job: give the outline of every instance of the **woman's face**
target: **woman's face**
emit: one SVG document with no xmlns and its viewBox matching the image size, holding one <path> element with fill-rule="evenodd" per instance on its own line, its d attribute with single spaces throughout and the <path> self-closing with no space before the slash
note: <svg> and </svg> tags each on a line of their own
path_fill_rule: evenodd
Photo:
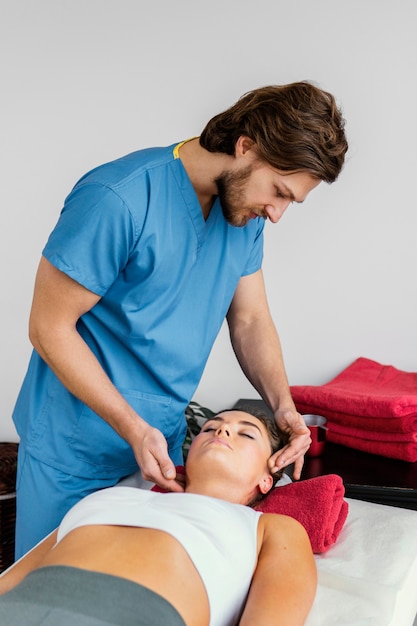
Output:
<svg viewBox="0 0 417 626">
<path fill-rule="evenodd" d="M 263 423 L 255 417 L 243 411 L 233 410 L 221 413 L 206 422 L 199 433 L 192 442 L 187 459 L 187 474 L 193 472 L 193 466 L 203 470 L 219 480 L 230 478 L 239 482 L 242 486 L 259 487 L 263 494 L 271 488 L 272 481 L 267 462 L 272 453 L 271 445 L 267 431 Z"/>
</svg>

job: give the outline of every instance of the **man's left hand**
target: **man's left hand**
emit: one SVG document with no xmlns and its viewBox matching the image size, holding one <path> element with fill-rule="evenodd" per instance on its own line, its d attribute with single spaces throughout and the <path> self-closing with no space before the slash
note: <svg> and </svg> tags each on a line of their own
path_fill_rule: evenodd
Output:
<svg viewBox="0 0 417 626">
<path fill-rule="evenodd" d="M 306 425 L 301 415 L 294 409 L 286 409 L 282 410 L 277 410 L 274 415 L 278 427 L 289 434 L 289 443 L 283 448 L 274 454 L 269 461 L 269 467 L 272 472 L 277 471 L 293 463 L 294 463 L 293 479 L 297 480 L 300 478 L 302 469 L 304 462 L 304 456 L 310 446 L 311 442 L 310 431 Z"/>
</svg>

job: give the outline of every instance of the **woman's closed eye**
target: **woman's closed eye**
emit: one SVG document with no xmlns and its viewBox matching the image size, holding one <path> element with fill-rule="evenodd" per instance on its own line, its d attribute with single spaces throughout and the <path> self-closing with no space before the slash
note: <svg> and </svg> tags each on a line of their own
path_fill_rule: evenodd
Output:
<svg viewBox="0 0 417 626">
<path fill-rule="evenodd" d="M 251 433 L 242 432 L 238 433 L 242 436 L 249 438 L 253 440 L 255 439 L 255 435 L 254 437 Z"/>
<path fill-rule="evenodd" d="M 255 435 L 250 432 L 244 431 L 239 431 L 237 435 L 241 436 L 254 440 L 256 439 Z M 218 425 L 217 427 L 213 426 L 205 426 L 201 429 L 201 433 L 203 433 L 214 432 L 218 430 Z"/>
</svg>

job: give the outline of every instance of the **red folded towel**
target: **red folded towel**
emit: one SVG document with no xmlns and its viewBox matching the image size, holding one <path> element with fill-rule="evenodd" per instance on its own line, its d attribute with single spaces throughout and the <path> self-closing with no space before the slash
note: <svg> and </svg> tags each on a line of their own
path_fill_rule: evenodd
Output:
<svg viewBox="0 0 417 626">
<path fill-rule="evenodd" d="M 410 462 L 417 462 L 417 443 L 413 442 L 398 442 L 376 441 L 366 439 L 362 436 L 356 437 L 339 434 L 329 429 L 327 432 L 327 441 L 353 448 L 361 451 Z"/>
<path fill-rule="evenodd" d="M 277 513 L 289 516 L 295 519 L 303 525 L 309 537 L 313 552 L 317 554 L 326 552 L 337 540 L 345 522 L 348 512 L 348 504 L 344 499 L 345 490 L 341 476 L 330 474 L 298 482 L 293 482 L 274 489 L 254 508 L 265 513 Z M 156 485 L 151 490 L 158 492 L 165 492 L 165 490 Z M 184 470 L 181 466 L 177 468 L 177 472 L 183 474 Z"/>
<path fill-rule="evenodd" d="M 382 365 L 374 361 L 361 357 L 356 360 L 331 381 L 321 386 L 292 386 L 291 390 L 294 401 L 314 407 L 338 412 L 366 417 L 390 418 L 417 415 L 417 373 L 401 371 L 392 366 Z"/>
<path fill-rule="evenodd" d="M 313 552 L 317 554 L 326 552 L 336 541 L 339 536 L 347 517 L 348 511 L 348 504 L 343 497 L 345 492 L 343 482 L 340 476 L 334 474 L 330 474 L 310 479 L 291 483 L 274 489 L 254 508 L 265 513 L 280 513 L 294 518 L 303 525 L 310 539 Z"/>
<path fill-rule="evenodd" d="M 374 430 L 365 430 L 358 426 L 353 426 L 342 424 L 335 422 L 330 418 L 327 423 L 328 430 L 334 433 L 349 437 L 354 437 L 372 441 L 404 443 L 417 443 L 417 431 L 405 433 L 397 432 L 390 432 Z"/>
<path fill-rule="evenodd" d="M 303 414 L 313 414 L 317 412 L 333 423 L 342 424 L 349 427 L 360 428 L 365 431 L 371 431 L 383 433 L 411 433 L 417 431 L 417 414 L 413 414 L 401 417 L 367 417 L 359 415 L 353 415 L 331 410 L 325 408 L 311 405 L 295 400 L 296 406 L 298 411 Z"/>
<path fill-rule="evenodd" d="M 317 413 L 329 419 L 327 437 L 329 441 L 370 453 L 412 462 L 417 461 L 417 373 L 401 371 L 392 366 L 382 365 L 374 361 L 361 357 L 356 360 L 331 381 L 321 386 L 292 386 L 291 391 L 297 409 L 302 413 Z"/>
</svg>

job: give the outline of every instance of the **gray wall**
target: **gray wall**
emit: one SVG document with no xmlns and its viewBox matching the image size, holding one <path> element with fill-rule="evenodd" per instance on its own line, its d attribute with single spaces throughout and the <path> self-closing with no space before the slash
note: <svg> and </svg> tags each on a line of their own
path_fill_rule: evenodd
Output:
<svg viewBox="0 0 417 626">
<path fill-rule="evenodd" d="M 27 325 L 35 273 L 43 245 L 58 216 L 63 200 L 78 177 L 93 166 L 142 147 L 165 144 L 198 134 L 208 118 L 231 104 L 246 91 L 262 85 L 308 79 L 333 92 L 344 109 L 350 145 L 349 159 L 339 181 L 331 186 L 322 184 L 303 205 L 291 207 L 278 225 L 267 224 L 264 269 L 272 313 L 280 332 L 290 383 L 322 384 L 360 355 L 410 370 L 417 370 L 416 290 L 417 226 L 415 191 L 417 134 L 415 118 L 417 53 L 414 0 L 257 0 L 215 0 L 205 3 L 194 0 L 36 0 L 3 0 L 0 5 L 1 153 L 0 217 L 1 327 L 0 440 L 17 440 L 10 416 L 30 356 Z M 216 409 L 255 394 L 235 364 L 226 329 L 222 328 L 195 399 Z"/>
</svg>

